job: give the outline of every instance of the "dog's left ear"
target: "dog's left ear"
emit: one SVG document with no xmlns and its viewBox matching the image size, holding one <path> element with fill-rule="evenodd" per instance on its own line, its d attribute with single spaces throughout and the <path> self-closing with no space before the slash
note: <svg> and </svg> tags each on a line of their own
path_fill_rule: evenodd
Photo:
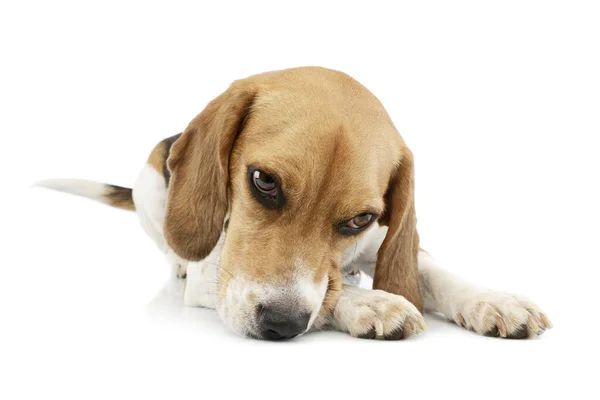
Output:
<svg viewBox="0 0 600 400">
<path fill-rule="evenodd" d="M 402 150 L 402 159 L 396 170 L 391 177 L 385 197 L 386 209 L 379 221 L 380 225 L 388 225 L 388 232 L 378 252 L 377 262 L 374 275 L 373 288 L 404 296 L 408 300 L 423 312 L 422 300 L 419 289 L 418 274 L 418 262 L 419 238 L 416 228 L 416 216 L 414 202 L 414 165 L 412 152 L 404 146 Z"/>
</svg>

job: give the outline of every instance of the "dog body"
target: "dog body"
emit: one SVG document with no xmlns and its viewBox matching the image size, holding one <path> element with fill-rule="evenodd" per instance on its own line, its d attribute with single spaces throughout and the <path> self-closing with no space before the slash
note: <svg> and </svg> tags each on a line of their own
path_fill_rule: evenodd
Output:
<svg viewBox="0 0 600 400">
<path fill-rule="evenodd" d="M 186 279 L 184 304 L 214 308 L 232 330 L 248 337 L 284 340 L 314 329 L 339 329 L 357 337 L 398 339 L 425 331 L 422 310 L 437 311 L 458 324 L 482 334 L 513 338 L 534 337 L 552 325 L 535 304 L 522 297 L 475 287 L 441 269 L 427 253 L 419 248 L 414 201 L 413 157 L 380 102 L 368 90 L 345 74 L 320 68 L 300 68 L 257 75 L 234 83 L 225 93 L 213 100 L 182 134 L 163 140 L 154 148 L 133 189 L 73 180 L 46 181 L 42 185 L 98 199 L 121 208 L 135 209 L 146 232 L 165 253 L 177 276 Z M 375 290 L 358 288 L 361 272 L 373 277 Z"/>
</svg>

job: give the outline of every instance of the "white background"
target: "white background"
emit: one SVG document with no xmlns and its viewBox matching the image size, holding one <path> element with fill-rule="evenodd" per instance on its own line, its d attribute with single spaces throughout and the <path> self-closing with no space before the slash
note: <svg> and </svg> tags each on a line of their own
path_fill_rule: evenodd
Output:
<svg viewBox="0 0 600 400">
<path fill-rule="evenodd" d="M 552 1 L 362 3 L 289 2 L 195 2 L 195 7 L 174 2 L 47 2 L 13 1 L 0 5 L 0 132 L 2 139 L 0 310 L 0 396 L 4 398 L 281 398 L 452 398 L 515 399 L 534 397 L 598 398 L 597 370 L 598 340 L 599 151 L 600 119 L 600 16 L 598 2 Z M 311 334 L 284 344 L 238 338 L 227 331 L 213 311 L 181 308 L 176 291 L 160 291 L 169 279 L 168 265 L 139 226 L 135 215 L 71 196 L 27 187 L 38 179 L 60 177 L 87 178 L 130 187 L 154 144 L 179 131 L 233 80 L 264 71 L 302 65 L 319 65 L 345 71 L 363 83 L 381 99 L 416 157 L 419 229 L 423 246 L 454 272 L 482 285 L 527 294 L 546 311 L 556 326 L 537 341 L 512 341 L 484 338 L 428 315 L 429 333 L 404 342 L 364 341 L 334 332 Z"/>
</svg>

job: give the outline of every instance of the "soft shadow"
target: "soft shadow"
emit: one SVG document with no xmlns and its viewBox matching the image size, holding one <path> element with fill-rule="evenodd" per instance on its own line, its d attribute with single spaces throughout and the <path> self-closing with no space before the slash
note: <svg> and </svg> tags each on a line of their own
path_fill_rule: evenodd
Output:
<svg viewBox="0 0 600 400">
<path fill-rule="evenodd" d="M 174 277 L 170 277 L 164 285 L 148 303 L 145 308 L 148 316 L 154 319 L 161 320 L 180 325 L 195 327 L 200 327 L 204 330 L 211 329 L 218 331 L 226 330 L 214 309 L 209 309 L 197 307 L 186 307 L 183 303 L 183 296 L 185 284 L 185 280 Z"/>
<path fill-rule="evenodd" d="M 160 290 L 155 295 L 145 307 L 150 315 L 159 315 L 163 313 L 171 313 L 183 309 L 183 295 L 185 284 L 185 280 L 172 277 L 168 279 Z"/>
</svg>

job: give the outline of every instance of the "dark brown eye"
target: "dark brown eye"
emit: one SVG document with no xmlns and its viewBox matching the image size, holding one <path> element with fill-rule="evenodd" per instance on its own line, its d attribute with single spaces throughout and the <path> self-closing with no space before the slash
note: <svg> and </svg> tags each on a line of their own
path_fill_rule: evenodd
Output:
<svg viewBox="0 0 600 400">
<path fill-rule="evenodd" d="M 265 208 L 273 209 L 282 208 L 285 204 L 285 198 L 279 185 L 277 178 L 255 167 L 248 167 L 248 182 L 250 190 L 258 202 L 260 202 Z"/>
<path fill-rule="evenodd" d="M 338 224 L 338 231 L 343 234 L 349 236 L 357 234 L 361 232 L 369 226 L 372 222 L 376 220 L 377 216 L 376 214 L 365 213 L 356 216 L 348 221 Z"/>
<path fill-rule="evenodd" d="M 276 183 L 272 177 L 264 172 L 256 169 L 253 173 L 253 182 L 256 187 L 261 193 L 271 197 L 275 197 L 277 193 L 277 187 Z"/>
<path fill-rule="evenodd" d="M 370 223 L 372 219 L 373 215 L 371 214 L 361 214 L 348 221 L 347 226 L 353 229 L 359 229 L 364 227 Z"/>
</svg>

